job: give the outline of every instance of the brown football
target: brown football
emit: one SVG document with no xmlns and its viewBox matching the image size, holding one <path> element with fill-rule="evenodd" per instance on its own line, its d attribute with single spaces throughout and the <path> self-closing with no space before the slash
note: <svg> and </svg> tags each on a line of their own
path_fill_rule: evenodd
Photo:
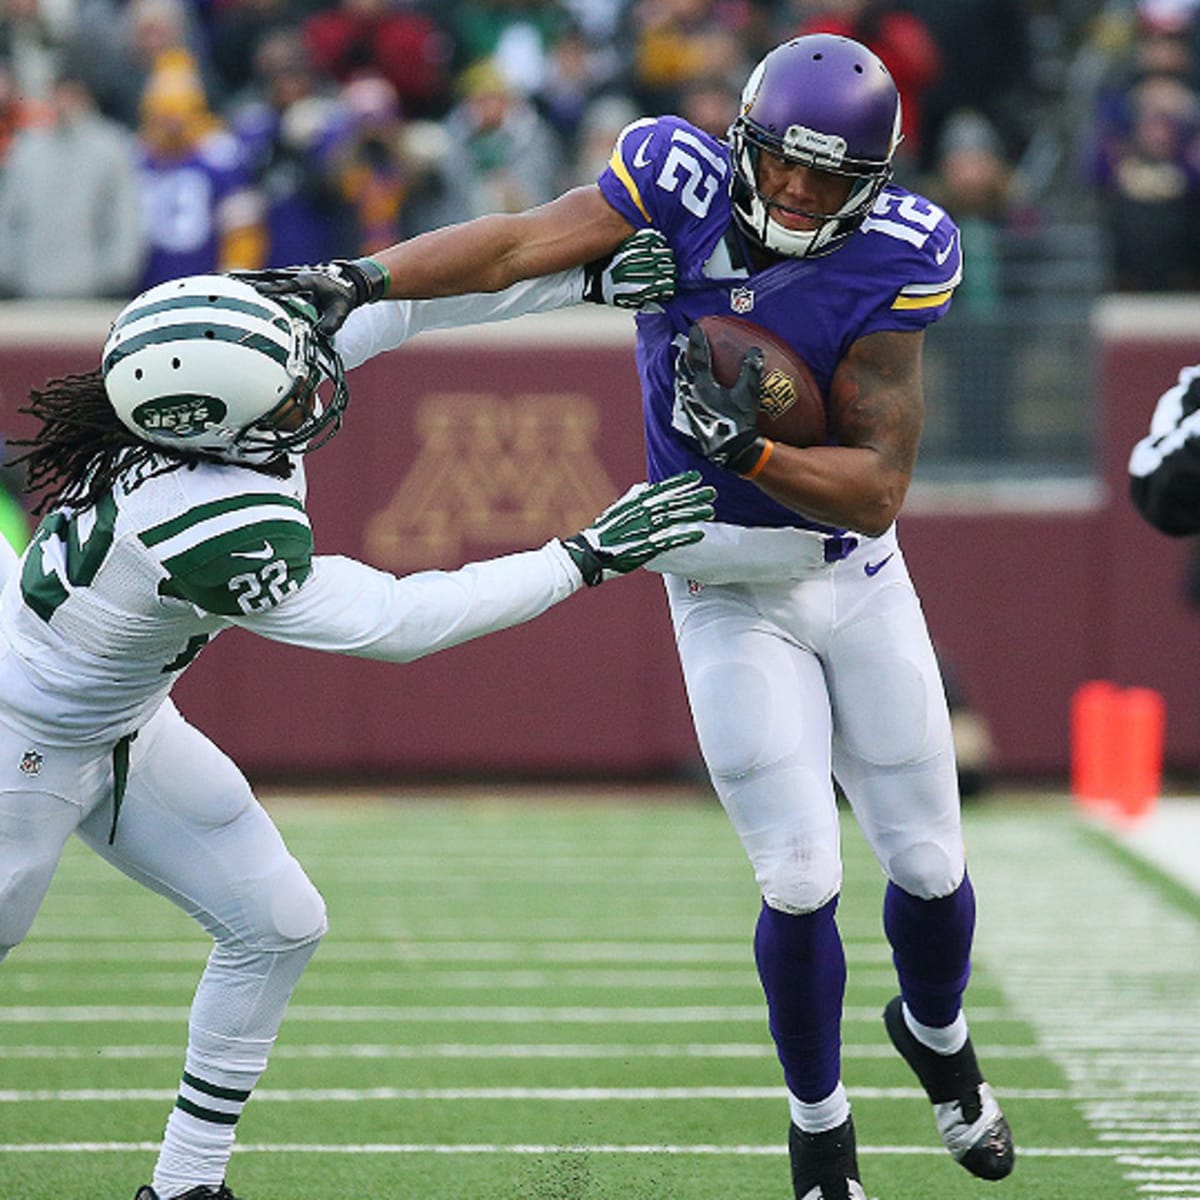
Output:
<svg viewBox="0 0 1200 1200">
<path fill-rule="evenodd" d="M 698 322 L 710 345 L 713 374 L 719 383 L 727 387 L 736 382 L 744 355 L 752 346 L 762 348 L 765 360 L 757 426 L 760 432 L 776 441 L 799 447 L 824 444 L 827 437 L 826 411 L 823 397 L 809 367 L 781 338 L 749 321 L 733 316 L 714 315 L 701 318 Z"/>
</svg>

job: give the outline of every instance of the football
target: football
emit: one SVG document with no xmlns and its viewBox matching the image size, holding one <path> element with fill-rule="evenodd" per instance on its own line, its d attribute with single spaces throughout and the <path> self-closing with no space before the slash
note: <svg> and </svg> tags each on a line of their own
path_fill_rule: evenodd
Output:
<svg viewBox="0 0 1200 1200">
<path fill-rule="evenodd" d="M 824 399 L 809 367 L 782 339 L 749 321 L 733 316 L 711 315 L 697 321 L 709 342 L 713 373 L 718 383 L 727 387 L 736 382 L 744 354 L 755 345 L 763 351 L 765 359 L 757 427 L 760 433 L 777 441 L 797 447 L 804 447 L 826 443 L 827 425 Z"/>
</svg>

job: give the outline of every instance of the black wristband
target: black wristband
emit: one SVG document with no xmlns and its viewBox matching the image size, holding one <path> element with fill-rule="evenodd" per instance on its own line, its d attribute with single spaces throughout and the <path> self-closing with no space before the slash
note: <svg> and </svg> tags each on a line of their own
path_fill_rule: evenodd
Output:
<svg viewBox="0 0 1200 1200">
<path fill-rule="evenodd" d="M 583 266 L 584 276 L 584 284 L 582 297 L 583 301 L 601 305 L 605 304 L 603 292 L 603 273 L 610 264 L 613 256 L 611 254 L 605 257 L 591 261 Z"/>
<path fill-rule="evenodd" d="M 579 571 L 586 586 L 591 587 L 599 585 L 603 579 L 603 564 L 599 555 L 580 533 L 570 538 L 560 539 L 561 543 L 567 551 Z"/>
<path fill-rule="evenodd" d="M 351 261 L 345 261 L 340 264 L 351 280 L 355 289 L 355 306 L 379 301 L 385 297 L 390 286 L 390 276 L 387 270 L 373 258 L 362 257 Z"/>
</svg>

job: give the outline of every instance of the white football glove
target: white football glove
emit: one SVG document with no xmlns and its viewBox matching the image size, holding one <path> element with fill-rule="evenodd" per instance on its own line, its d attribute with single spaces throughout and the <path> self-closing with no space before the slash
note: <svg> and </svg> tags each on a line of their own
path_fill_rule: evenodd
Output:
<svg viewBox="0 0 1200 1200">
<path fill-rule="evenodd" d="M 699 472 L 689 471 L 665 479 L 655 484 L 637 483 L 605 510 L 583 531 L 562 541 L 588 587 L 595 586 L 607 579 L 631 572 L 664 551 L 699 541 L 704 533 L 695 524 L 712 518 L 715 488 L 701 484 Z"/>
</svg>

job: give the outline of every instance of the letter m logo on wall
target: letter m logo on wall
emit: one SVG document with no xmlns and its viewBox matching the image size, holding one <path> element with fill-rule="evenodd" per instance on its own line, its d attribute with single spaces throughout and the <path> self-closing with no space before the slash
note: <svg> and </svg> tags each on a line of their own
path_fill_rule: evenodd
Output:
<svg viewBox="0 0 1200 1200">
<path fill-rule="evenodd" d="M 434 393 L 425 395 L 416 407 L 415 426 L 419 446 L 416 459 L 385 508 L 370 517 L 365 532 L 365 550 L 370 561 L 395 571 L 458 566 L 468 557 L 531 547 L 586 525 L 618 492 L 594 451 L 600 413 L 587 395 L 538 393 L 505 397 L 492 393 Z"/>
</svg>

